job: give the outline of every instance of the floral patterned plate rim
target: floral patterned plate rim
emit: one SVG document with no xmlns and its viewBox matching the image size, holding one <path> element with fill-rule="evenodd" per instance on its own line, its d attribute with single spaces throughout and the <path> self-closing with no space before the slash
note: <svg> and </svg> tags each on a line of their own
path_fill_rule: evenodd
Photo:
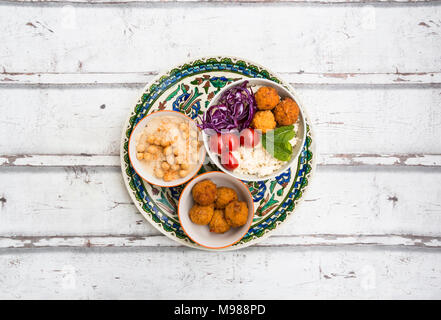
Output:
<svg viewBox="0 0 441 320">
<path fill-rule="evenodd" d="M 183 245 L 203 250 L 209 250 L 194 243 L 183 231 L 177 216 L 177 205 L 181 191 L 185 185 L 169 188 L 162 188 L 150 185 L 139 177 L 131 166 L 128 155 L 128 141 L 133 128 L 146 115 L 157 110 L 173 110 L 182 112 L 194 119 L 202 115 L 210 100 L 227 84 L 245 78 L 262 78 L 269 79 L 284 86 L 293 93 L 297 101 L 301 103 L 292 88 L 276 74 L 268 69 L 251 61 L 235 57 L 223 56 L 198 58 L 182 64 L 158 76 L 145 87 L 141 96 L 131 111 L 123 128 L 120 153 L 122 174 L 128 191 L 137 208 L 148 222 L 168 237 Z M 254 244 L 264 239 L 280 226 L 294 211 L 301 201 L 315 170 L 315 143 L 311 125 L 306 113 L 303 109 L 305 115 L 307 135 L 306 140 L 296 164 L 274 179 L 263 181 L 247 183 L 253 196 L 256 210 L 252 225 L 247 234 L 237 243 L 229 248 L 215 250 L 234 250 Z M 218 170 L 213 164 L 209 163 L 202 167 L 199 173 Z"/>
</svg>

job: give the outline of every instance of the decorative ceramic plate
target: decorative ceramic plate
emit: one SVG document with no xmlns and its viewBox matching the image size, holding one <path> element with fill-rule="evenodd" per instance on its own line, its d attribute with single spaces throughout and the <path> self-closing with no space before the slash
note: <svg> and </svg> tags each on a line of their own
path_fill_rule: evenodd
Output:
<svg viewBox="0 0 441 320">
<path fill-rule="evenodd" d="M 185 185 L 171 188 L 162 188 L 151 185 L 139 177 L 131 166 L 128 155 L 128 141 L 131 133 L 136 124 L 147 114 L 159 110 L 173 110 L 182 112 L 194 119 L 202 115 L 210 100 L 227 84 L 245 78 L 266 78 L 281 84 L 292 92 L 292 88 L 275 74 L 262 66 L 242 59 L 230 57 L 208 57 L 188 62 L 179 66 L 158 77 L 146 86 L 141 97 L 130 113 L 123 130 L 121 145 L 121 165 L 123 177 L 129 193 L 139 211 L 154 226 L 168 237 L 184 245 L 199 249 L 208 250 L 193 242 L 184 232 L 180 225 L 177 213 L 178 198 Z M 255 205 L 255 214 L 253 222 L 249 231 L 239 242 L 232 246 L 223 250 L 234 250 L 256 243 L 266 237 L 287 219 L 291 215 L 301 199 L 306 189 L 315 167 L 315 147 L 311 125 L 305 113 L 307 132 L 306 140 L 297 163 L 285 172 L 274 179 L 258 182 L 247 182 L 253 196 Z M 209 163 L 201 168 L 200 173 L 209 171 L 218 170 L 213 164 Z"/>
</svg>

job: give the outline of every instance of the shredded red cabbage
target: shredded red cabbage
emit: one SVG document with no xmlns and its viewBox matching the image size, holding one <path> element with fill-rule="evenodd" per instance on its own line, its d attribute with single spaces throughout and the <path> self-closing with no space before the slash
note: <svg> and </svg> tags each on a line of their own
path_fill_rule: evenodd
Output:
<svg viewBox="0 0 441 320">
<path fill-rule="evenodd" d="M 240 132 L 244 129 L 249 127 L 257 108 L 257 105 L 252 90 L 247 88 L 248 81 L 246 81 L 241 84 L 233 87 L 225 91 L 220 98 L 217 105 L 213 105 L 206 111 L 199 127 L 204 130 L 207 129 L 212 129 L 219 133 L 236 129 Z"/>
</svg>

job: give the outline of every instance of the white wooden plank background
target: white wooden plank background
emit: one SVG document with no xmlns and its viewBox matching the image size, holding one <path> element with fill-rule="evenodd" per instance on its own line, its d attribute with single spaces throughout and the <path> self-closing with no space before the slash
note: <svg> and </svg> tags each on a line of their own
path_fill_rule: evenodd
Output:
<svg viewBox="0 0 441 320">
<path fill-rule="evenodd" d="M 226 298 L 441 298 L 441 170 L 441 4 L 437 1 L 295 0 L 262 3 L 258 1 L 229 2 L 125 0 L 62 0 L 40 1 L 11 0 L 0 4 L 0 177 L 0 298 Z M 317 173 L 305 200 L 289 221 L 272 236 L 258 245 L 237 252 L 207 253 L 184 248 L 163 236 L 145 221 L 133 206 L 123 185 L 119 167 L 119 138 L 126 115 L 145 84 L 162 71 L 186 59 L 211 54 L 238 55 L 261 63 L 278 72 L 292 84 L 306 107 L 315 129 L 319 155 Z M 254 30 L 238 34 L 237 30 Z"/>
<path fill-rule="evenodd" d="M 399 154 L 403 155 L 422 154 L 441 154 L 441 145 L 438 140 L 441 135 L 441 114 L 438 109 L 441 104 L 441 88 L 370 88 L 313 88 L 295 87 L 302 101 L 306 105 L 317 135 L 319 153 L 327 155 L 324 161 L 333 161 L 332 157 L 345 158 L 343 154 L 367 154 L 379 157 L 385 154 Z M 124 87 L 84 88 L 70 87 L 66 88 L 50 87 L 45 89 L 16 87 L 11 88 L 7 86 L 0 91 L 0 110 L 2 114 L 0 135 L 8 137 L 8 143 L 0 143 L 0 155 L 47 154 L 63 154 L 118 155 L 122 127 L 129 111 L 127 105 L 136 101 L 141 91 L 141 87 L 129 88 Z M 17 126 L 21 127 L 19 133 L 11 134 Z M 27 125 L 21 125 L 25 118 Z M 92 135 L 97 139 L 89 139 Z M 398 159 L 393 159 L 392 164 Z"/>
<path fill-rule="evenodd" d="M 121 249 L 56 250 L 34 249 L 11 250 L 0 256 L 0 268 L 8 270 L 8 274 L 0 273 L 3 297 L 16 299 L 44 297 L 48 299 L 61 298 L 106 299 L 197 299 L 202 297 L 216 299 L 254 299 L 321 298 L 350 298 L 371 299 L 380 296 L 386 298 L 439 298 L 440 252 L 435 250 L 403 250 L 311 248 L 268 248 L 254 247 L 243 251 L 216 254 L 181 248 Z"/>
<path fill-rule="evenodd" d="M 393 6 L 340 6 L 316 5 L 310 6 L 281 3 L 269 4 L 172 3 L 166 4 L 148 3 L 144 5 L 110 6 L 73 6 L 3 5 L 0 14 L 0 21 L 2 45 L 0 52 L 2 59 L 0 69 L 7 73 L 61 73 L 91 72 L 106 73 L 121 72 L 146 73 L 157 72 L 185 59 L 207 54 L 244 56 L 267 65 L 278 72 L 328 73 L 338 78 L 346 77 L 351 78 L 350 73 L 399 73 L 394 80 L 400 83 L 400 73 L 420 73 L 423 77 L 439 71 L 441 53 L 440 30 L 440 8 L 437 4 L 418 6 L 413 5 Z"/>
<path fill-rule="evenodd" d="M 406 235 L 441 236 L 439 227 L 441 223 L 441 205 L 439 201 L 441 194 L 441 172 L 437 169 L 391 169 L 386 168 L 362 170 L 358 168 L 320 168 L 304 201 L 290 221 L 275 234 L 286 236 L 294 236 L 314 234 L 344 236 L 401 234 Z M 124 187 L 119 168 L 98 168 L 94 169 L 68 168 L 3 168 L 0 184 L 0 197 L 5 199 L 1 206 L 2 223 L 0 227 L 0 236 L 6 237 L 10 235 L 19 236 L 87 236 L 91 235 L 104 236 L 120 235 L 147 236 L 160 234 L 151 226 L 143 222 L 142 217 L 133 206 Z M 419 185 L 419 193 L 413 194 L 415 184 Z M 39 189 L 38 193 L 34 191 L 36 185 Z M 24 197 L 29 200 L 21 201 Z M 48 182 L 41 184 L 43 180 Z"/>
</svg>

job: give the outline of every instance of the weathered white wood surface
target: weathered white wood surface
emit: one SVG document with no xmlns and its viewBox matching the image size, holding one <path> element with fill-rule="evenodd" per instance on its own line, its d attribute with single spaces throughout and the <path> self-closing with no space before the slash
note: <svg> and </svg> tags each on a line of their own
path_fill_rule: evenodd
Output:
<svg viewBox="0 0 441 320">
<path fill-rule="evenodd" d="M 11 0 L 0 4 L 0 208 L 0 298 L 319 298 L 441 298 L 441 103 L 441 4 L 437 1 L 404 1 L 334 0 L 292 0 L 263 4 L 258 0 L 245 3 L 208 3 L 196 1 L 108 0 Z M 258 245 L 237 252 L 207 253 L 183 248 L 162 235 L 145 221 L 132 204 L 123 184 L 118 158 L 121 129 L 130 108 L 145 84 L 162 71 L 189 58 L 213 54 L 231 54 L 257 61 L 278 72 L 291 83 L 302 100 L 314 125 L 319 156 L 317 173 L 303 202 L 289 221 L 272 236 Z M 254 30 L 245 37 L 237 37 L 237 30 Z"/>
<path fill-rule="evenodd" d="M 263 242 L 258 243 L 253 246 L 257 247 L 267 248 L 294 247 L 374 247 L 411 247 L 437 249 L 441 248 L 441 241 L 438 237 L 407 235 L 341 235 L 316 234 L 312 235 L 296 235 L 284 236 L 274 235 Z M 5 249 L 30 248 L 65 248 L 118 247 L 129 248 L 133 247 L 137 248 L 162 247 L 186 247 L 161 235 L 139 236 L 54 236 L 40 237 L 36 236 L 28 237 L 0 237 L 0 248 Z"/>
<path fill-rule="evenodd" d="M 332 73 L 337 78 L 346 77 L 345 73 L 427 73 L 440 72 L 439 66 L 441 55 L 441 7 L 435 2 L 428 5 L 381 6 L 299 5 L 282 3 L 272 4 L 243 4 L 177 3 L 118 6 L 76 6 L 2 5 L 0 12 L 0 25 L 2 45 L 0 49 L 0 70 L 7 72 L 35 73 L 114 72 L 157 72 L 189 58 L 207 54 L 243 56 L 269 66 L 276 72 Z"/>
<path fill-rule="evenodd" d="M 195 299 L 199 298 L 226 299 L 252 299 L 325 298 L 358 298 L 362 299 L 383 298 L 439 298 L 441 275 L 441 252 L 434 250 L 400 250 L 329 248 L 269 248 L 253 247 L 244 251 L 230 252 L 219 254 L 200 252 L 185 248 L 152 248 L 146 249 L 116 248 L 77 250 L 60 250 L 30 249 L 10 250 L 0 256 L 0 269 L 9 271 L 0 273 L 0 296 L 6 298 L 38 298 L 43 297 L 51 299 L 81 298 L 140 299 Z"/>
<path fill-rule="evenodd" d="M 300 84 L 319 85 L 336 85 L 340 84 L 351 85 L 364 85 L 368 84 L 379 85 L 437 85 L 441 83 L 441 72 L 422 72 L 404 73 L 400 72 L 388 73 L 333 73 L 329 72 L 323 73 L 317 73 L 300 71 L 298 72 L 278 72 L 284 79 L 294 85 Z M 4 71 L 0 73 L 0 84 L 5 85 L 30 84 L 48 85 L 87 84 L 146 84 L 159 73 L 155 71 L 149 72 L 87 72 L 65 73 L 53 73 L 31 72 L 26 73 L 18 72 L 8 72 Z"/>
<path fill-rule="evenodd" d="M 318 88 L 294 87 L 307 110 L 315 129 L 318 151 L 322 154 L 330 154 L 329 158 L 342 158 L 342 162 L 351 160 L 333 155 L 344 154 L 370 154 L 378 158 L 385 154 L 401 154 L 406 164 L 406 156 L 413 158 L 412 154 L 441 154 L 441 88 L 371 88 L 334 88 L 322 87 Z M 128 87 L 89 87 L 85 88 L 69 87 L 49 87 L 44 89 L 23 87 L 3 88 L 0 92 L 0 114 L 0 136 L 8 138 L 0 140 L 0 159 L 5 155 L 64 154 L 118 155 L 122 128 L 129 111 L 141 94 L 142 87 L 129 88 Z M 392 164 L 401 162 L 396 158 L 390 160 Z"/>
<path fill-rule="evenodd" d="M 441 172 L 437 169 L 383 169 L 335 168 L 321 168 L 312 182 L 311 189 L 293 217 L 277 231 L 276 235 L 287 237 L 312 236 L 317 235 L 317 240 L 305 239 L 305 245 L 316 244 L 326 244 L 326 239 L 336 238 L 329 244 L 343 243 L 347 245 L 349 240 L 358 245 L 357 235 L 366 236 L 394 237 L 400 235 L 421 239 L 427 236 L 436 238 L 436 247 L 441 241 L 441 183 Z M 1 206 L 0 247 L 17 246 L 17 241 L 22 241 L 24 247 L 29 241 L 28 237 L 36 237 L 36 243 L 42 237 L 55 237 L 52 247 L 58 242 L 62 245 L 65 241 L 59 237 L 100 236 L 111 238 L 116 235 L 115 246 L 122 238 L 155 236 L 150 242 L 153 247 L 156 240 L 161 244 L 163 240 L 158 238 L 159 232 L 144 221 L 131 202 L 123 184 L 119 168 L 3 168 L 0 189 Z M 9 245 L 7 239 L 12 236 L 14 245 Z M 418 240 L 408 244 L 419 246 Z"/>
<path fill-rule="evenodd" d="M 361 3 L 365 4 L 380 3 L 416 3 L 437 2 L 440 0 L 4 0 L 5 2 L 20 3 L 42 3 L 83 4 L 83 3 L 90 4 L 126 4 L 159 3 L 174 2 L 178 3 L 182 2 L 197 3 L 203 3 L 207 2 L 220 3 L 275 3 L 279 2 L 284 3 L 312 3 L 327 4 L 350 3 Z"/>
<path fill-rule="evenodd" d="M 441 154 L 341 154 L 318 154 L 318 160 L 317 162 L 319 166 L 333 166 L 337 165 L 344 166 L 380 166 L 433 167 L 441 167 Z M 94 155 L 85 153 L 77 155 L 69 155 L 65 154 L 57 155 L 38 155 L 34 154 L 4 155 L 0 158 L 0 166 L 7 167 L 62 167 L 66 166 L 75 167 L 116 167 L 120 166 L 120 157 L 117 155 Z"/>
</svg>

